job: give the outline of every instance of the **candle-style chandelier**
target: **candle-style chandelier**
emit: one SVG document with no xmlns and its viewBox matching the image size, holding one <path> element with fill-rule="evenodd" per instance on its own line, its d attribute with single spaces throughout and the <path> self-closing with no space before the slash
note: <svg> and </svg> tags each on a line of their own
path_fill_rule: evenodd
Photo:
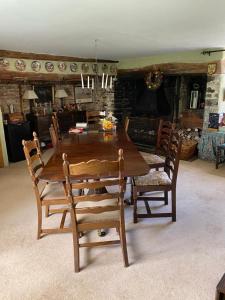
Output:
<svg viewBox="0 0 225 300">
<path fill-rule="evenodd" d="M 95 62 L 92 66 L 92 73 L 95 73 L 93 74 L 85 74 L 83 73 L 88 73 L 89 69 L 89 65 L 87 64 L 83 64 L 82 66 L 81 79 L 81 85 L 82 89 L 86 88 L 92 90 L 92 92 L 96 94 L 96 96 L 98 92 L 104 92 L 109 91 L 107 92 L 113 91 L 114 87 L 114 82 L 116 79 L 116 68 L 113 64 L 109 69 L 107 64 L 103 63 L 104 64 L 100 64 L 98 63 L 97 48 L 98 41 L 99 40 L 95 39 Z M 100 68 L 101 65 L 101 70 Z"/>
</svg>

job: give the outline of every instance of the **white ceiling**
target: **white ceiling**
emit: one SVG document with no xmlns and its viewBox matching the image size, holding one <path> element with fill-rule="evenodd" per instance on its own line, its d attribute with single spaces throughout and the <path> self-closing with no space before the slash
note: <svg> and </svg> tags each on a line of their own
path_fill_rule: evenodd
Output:
<svg viewBox="0 0 225 300">
<path fill-rule="evenodd" d="M 165 52 L 223 47 L 225 46 L 225 0 L 106 0 L 0 0 L 0 49 L 15 50 L 27 52 L 46 53 L 82 57 L 95 57 L 94 40 L 98 38 L 98 58 L 109 58 L 116 59 L 143 56 Z"/>
</svg>

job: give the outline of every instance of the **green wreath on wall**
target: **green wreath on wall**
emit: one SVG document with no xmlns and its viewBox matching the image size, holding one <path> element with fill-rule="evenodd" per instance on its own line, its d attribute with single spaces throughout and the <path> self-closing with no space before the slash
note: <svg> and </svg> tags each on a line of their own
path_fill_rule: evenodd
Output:
<svg viewBox="0 0 225 300">
<path fill-rule="evenodd" d="M 158 89 L 161 86 L 163 78 L 163 73 L 160 71 L 153 71 L 149 73 L 148 73 L 145 79 L 146 84 L 149 89 L 154 90 Z"/>
</svg>

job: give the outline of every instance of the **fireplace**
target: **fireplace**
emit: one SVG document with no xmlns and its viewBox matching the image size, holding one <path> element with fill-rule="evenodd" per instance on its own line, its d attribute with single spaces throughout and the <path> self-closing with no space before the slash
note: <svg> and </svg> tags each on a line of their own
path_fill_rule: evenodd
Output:
<svg viewBox="0 0 225 300">
<path fill-rule="evenodd" d="M 151 151 L 154 147 L 156 144 L 158 125 L 159 127 L 159 118 L 138 117 L 130 117 L 129 120 L 128 134 L 132 141 L 137 145 L 140 150 L 145 150 L 147 149 Z"/>
<path fill-rule="evenodd" d="M 178 94 L 180 82 L 180 77 L 176 76 L 164 76 L 162 85 L 156 90 L 152 90 L 148 89 L 143 78 L 119 78 L 116 83 L 115 92 L 115 116 L 122 122 L 125 116 L 130 116 L 130 121 L 128 133 L 132 140 L 141 148 L 150 148 L 155 145 L 156 141 L 157 130 L 160 118 L 167 120 L 173 121 L 177 119 L 179 110 L 178 103 Z"/>
<path fill-rule="evenodd" d="M 157 90 L 152 90 L 148 89 L 143 78 L 119 78 L 116 83 L 115 92 L 115 115 L 116 113 L 120 120 L 122 116 L 127 115 L 137 117 L 162 118 L 161 117 L 169 120 L 173 120 L 178 118 L 178 93 L 180 82 L 180 76 L 164 76 L 162 84 Z"/>
<path fill-rule="evenodd" d="M 156 90 L 152 90 L 148 88 L 147 87 L 143 79 L 136 81 L 136 100 L 133 104 L 133 109 L 132 113 L 135 115 L 150 117 L 170 117 L 173 109 L 171 98 L 171 96 L 168 92 L 167 82 L 163 81 L 162 85 Z"/>
</svg>

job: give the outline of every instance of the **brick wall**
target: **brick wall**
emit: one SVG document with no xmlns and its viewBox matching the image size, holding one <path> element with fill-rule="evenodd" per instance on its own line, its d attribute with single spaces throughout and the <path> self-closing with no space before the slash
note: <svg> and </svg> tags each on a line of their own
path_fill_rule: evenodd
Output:
<svg viewBox="0 0 225 300">
<path fill-rule="evenodd" d="M 19 91 L 19 87 L 18 84 L 0 84 L 0 105 L 4 113 L 8 113 L 9 112 L 8 107 L 9 104 L 13 104 L 15 107 L 15 111 L 20 111 Z"/>
<path fill-rule="evenodd" d="M 4 114 L 9 112 L 8 105 L 13 103 L 15 112 L 21 112 L 20 100 L 19 93 L 19 84 L 5 84 L 1 83 L 0 86 L 0 105 Z M 81 110 L 99 110 L 114 111 L 114 93 L 112 92 L 99 90 L 98 94 L 93 98 L 93 102 L 81 104 L 77 107 Z M 67 92 L 68 96 L 65 100 L 65 104 L 74 103 L 74 85 L 70 84 L 56 84 L 53 89 L 63 89 Z M 23 100 L 23 104 L 24 114 L 29 113 L 30 107 L 29 100 Z M 31 85 L 22 84 L 21 87 L 22 96 L 26 89 L 32 89 Z M 60 106 L 60 100 L 55 98 L 55 103 Z M 50 85 L 47 82 L 46 85 Z"/>
</svg>

